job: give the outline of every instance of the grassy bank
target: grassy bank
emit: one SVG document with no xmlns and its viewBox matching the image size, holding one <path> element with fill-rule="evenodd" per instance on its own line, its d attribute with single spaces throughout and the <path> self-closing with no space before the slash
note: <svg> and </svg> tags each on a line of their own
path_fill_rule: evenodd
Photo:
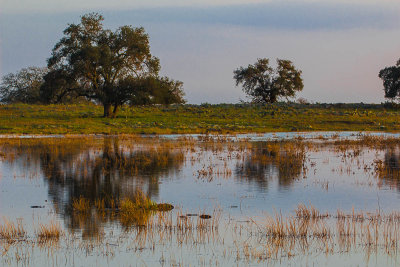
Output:
<svg viewBox="0 0 400 267">
<path fill-rule="evenodd" d="M 122 134 L 144 134 L 199 133 L 215 132 L 226 133 L 266 132 L 293 131 L 400 131 L 400 109 L 385 108 L 381 105 L 349 104 L 337 104 L 333 105 L 323 104 L 306 105 L 296 104 L 279 104 L 265 106 L 258 106 L 241 104 L 235 105 L 222 104 L 218 105 L 190 105 L 165 107 L 161 106 L 145 107 L 122 107 L 116 119 L 102 118 L 102 107 L 90 104 L 70 105 L 25 105 L 21 104 L 7 105 L 0 105 L 0 134 Z"/>
</svg>

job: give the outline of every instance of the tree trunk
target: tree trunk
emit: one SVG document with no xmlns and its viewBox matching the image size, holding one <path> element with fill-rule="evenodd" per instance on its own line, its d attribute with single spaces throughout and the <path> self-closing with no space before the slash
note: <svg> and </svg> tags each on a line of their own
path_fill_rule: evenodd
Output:
<svg viewBox="0 0 400 267">
<path fill-rule="evenodd" d="M 115 118 L 118 111 L 118 107 L 120 107 L 116 104 L 115 103 L 113 110 L 113 112 L 112 117 Z"/>
<path fill-rule="evenodd" d="M 111 115 L 111 105 L 112 104 L 106 103 L 102 105 L 104 106 L 104 113 L 103 117 L 110 117 Z"/>
<path fill-rule="evenodd" d="M 275 94 L 271 94 L 270 96 L 269 103 L 275 103 L 277 100 L 277 96 Z"/>
<path fill-rule="evenodd" d="M 264 103 L 269 104 L 274 102 L 271 100 L 271 96 L 269 95 L 267 96 L 263 96 L 262 98 L 264 102 Z"/>
</svg>

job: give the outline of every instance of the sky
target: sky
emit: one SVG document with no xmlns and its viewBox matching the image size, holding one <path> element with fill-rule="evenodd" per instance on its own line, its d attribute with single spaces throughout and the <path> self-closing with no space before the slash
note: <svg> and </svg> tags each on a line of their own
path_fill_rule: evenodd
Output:
<svg viewBox="0 0 400 267">
<path fill-rule="evenodd" d="M 69 23 L 78 23 L 81 15 L 94 11 L 104 14 L 104 27 L 114 29 L 122 25 L 143 26 L 149 35 L 152 54 L 160 58 L 163 75 L 183 81 L 188 103 L 236 103 L 242 100 L 248 100 L 240 88 L 235 86 L 233 78 L 233 69 L 252 64 L 259 58 L 267 57 L 273 62 L 278 58 L 292 60 L 295 66 L 303 71 L 304 90 L 296 96 L 305 98 L 311 102 L 352 102 L 379 103 L 384 101 L 382 82 L 378 77 L 379 69 L 395 64 L 400 55 L 400 2 L 392 0 L 371 0 L 349 1 L 333 0 L 307 1 L 303 0 L 293 1 L 280 0 L 254 1 L 233 0 L 227 1 L 167 0 L 117 0 L 111 1 L 95 0 L 51 0 L 0 0 L 0 76 L 30 66 L 45 66 L 52 49 Z"/>
</svg>

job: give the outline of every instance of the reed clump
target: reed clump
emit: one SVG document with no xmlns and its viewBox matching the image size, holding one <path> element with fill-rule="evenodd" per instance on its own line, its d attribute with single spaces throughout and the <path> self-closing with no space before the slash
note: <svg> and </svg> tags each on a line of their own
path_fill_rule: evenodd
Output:
<svg viewBox="0 0 400 267">
<path fill-rule="evenodd" d="M 82 196 L 81 196 L 78 198 L 73 200 L 72 204 L 73 210 L 77 212 L 84 213 L 88 212 L 90 209 L 90 201 Z"/>
<path fill-rule="evenodd" d="M 115 211 L 118 209 L 119 201 L 115 199 L 112 197 L 107 197 L 103 198 L 99 198 L 94 200 L 93 202 L 95 209 L 99 212 L 111 211 Z"/>
<path fill-rule="evenodd" d="M 144 226 L 152 215 L 156 212 L 165 212 L 173 210 L 174 206 L 168 203 L 157 203 L 152 201 L 150 197 L 140 190 L 136 190 L 134 194 L 132 195 L 121 198 L 115 198 L 107 196 L 91 200 L 82 196 L 78 197 L 80 198 L 73 199 L 72 204 L 73 217 L 78 221 L 90 221 L 97 220 L 104 222 L 107 220 L 119 220 L 123 226 Z"/>
<path fill-rule="evenodd" d="M 5 239 L 8 242 L 13 242 L 19 239 L 23 239 L 26 235 L 26 232 L 21 222 L 20 221 L 16 223 L 10 221 L 6 219 L 3 219 L 4 223 L 0 226 L 0 235 L 1 239 Z"/>
<path fill-rule="evenodd" d="M 329 216 L 327 213 L 323 214 L 320 213 L 318 209 L 317 209 L 312 205 L 311 204 L 307 207 L 306 205 L 301 203 L 301 205 L 300 203 L 295 211 L 296 215 L 297 218 L 304 219 L 313 219 L 313 220 L 327 217 Z"/>
<path fill-rule="evenodd" d="M 160 203 L 158 204 L 157 205 L 157 210 L 160 211 L 169 211 L 175 208 L 174 207 L 172 204 L 166 203 Z"/>
<path fill-rule="evenodd" d="M 126 198 L 122 199 L 119 203 L 120 213 L 123 214 L 128 214 L 132 212 L 134 212 L 138 210 L 157 210 L 158 206 L 156 202 L 154 202 L 147 196 L 141 191 L 138 191 L 133 199 Z"/>
<path fill-rule="evenodd" d="M 145 194 L 140 190 L 136 192 L 134 199 L 126 198 L 120 200 L 118 204 L 121 223 L 126 226 L 129 225 L 143 226 L 147 225 L 149 219 L 154 212 L 159 211 L 171 211 L 174 207 L 173 205 L 166 203 L 162 203 L 158 204 Z"/>
<path fill-rule="evenodd" d="M 48 224 L 39 224 L 39 226 L 36 235 L 37 233 L 37 236 L 40 241 L 53 240 L 58 240 L 62 234 L 62 230 L 60 225 L 58 224 L 53 221 Z"/>
</svg>

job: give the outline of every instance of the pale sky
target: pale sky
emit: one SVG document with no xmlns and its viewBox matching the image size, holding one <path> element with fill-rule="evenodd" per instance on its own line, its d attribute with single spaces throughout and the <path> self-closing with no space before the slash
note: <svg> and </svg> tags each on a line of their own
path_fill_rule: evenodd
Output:
<svg viewBox="0 0 400 267">
<path fill-rule="evenodd" d="M 38 12 L 55 11 L 59 12 L 66 11 L 76 11 L 86 9 L 101 9 L 124 10 L 128 8 L 161 7 L 189 6 L 193 7 L 242 4 L 258 3 L 285 2 L 289 2 L 328 3 L 350 3 L 373 4 L 377 4 L 398 3 L 398 0 L 293 0 L 289 1 L 285 0 L 112 0 L 114 1 L 106 0 L 34 0 L 1 0 L 1 10 L 6 13 L 17 12 Z"/>
<path fill-rule="evenodd" d="M 381 80 L 377 76 L 380 69 L 394 64 L 400 56 L 400 2 L 396 0 L 376 1 L 361 0 L 357 1 L 326 0 L 316 1 L 287 1 L 283 0 L 261 1 L 218 1 L 162 1 L 116 0 L 112 1 L 90 0 L 49 1 L 45 0 L 1 0 L 0 5 L 0 76 L 30 66 L 44 66 L 53 46 L 61 37 L 68 23 L 77 23 L 81 15 L 90 11 L 100 12 L 105 16 L 104 26 L 114 29 L 122 25 L 144 26 L 150 37 L 152 53 L 161 59 L 162 74 L 183 81 L 188 103 L 235 103 L 246 96 L 234 84 L 232 71 L 238 67 L 254 63 L 257 58 L 268 57 L 274 62 L 276 58 L 289 59 L 303 72 L 305 89 L 298 95 L 314 102 L 384 102 Z"/>
</svg>

